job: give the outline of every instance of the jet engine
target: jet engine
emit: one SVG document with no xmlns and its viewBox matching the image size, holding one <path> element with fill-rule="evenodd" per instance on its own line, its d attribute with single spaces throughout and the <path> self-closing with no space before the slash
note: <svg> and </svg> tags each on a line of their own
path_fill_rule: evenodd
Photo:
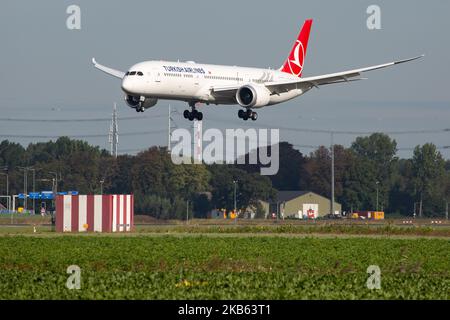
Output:
<svg viewBox="0 0 450 320">
<path fill-rule="evenodd" d="M 236 99 L 239 104 L 243 107 L 248 108 L 257 108 L 265 106 L 269 103 L 270 99 L 270 92 L 265 87 L 257 85 L 251 84 L 247 84 L 249 85 L 244 85 L 237 90 L 236 95 Z"/>
<path fill-rule="evenodd" d="M 140 102 L 143 101 L 143 103 L 141 107 L 144 109 L 148 109 L 156 105 L 158 101 L 158 99 L 154 98 L 148 98 L 136 96 L 126 95 L 125 100 L 128 106 L 132 108 L 136 108 L 138 107 Z"/>
</svg>

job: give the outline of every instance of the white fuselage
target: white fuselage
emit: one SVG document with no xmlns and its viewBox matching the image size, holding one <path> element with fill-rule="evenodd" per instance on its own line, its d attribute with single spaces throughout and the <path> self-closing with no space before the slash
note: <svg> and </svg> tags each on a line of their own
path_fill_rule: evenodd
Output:
<svg viewBox="0 0 450 320">
<path fill-rule="evenodd" d="M 185 101 L 190 102 L 200 102 L 216 104 L 237 104 L 236 98 L 228 96 L 222 97 L 218 94 L 212 94 L 212 88 L 220 87 L 224 88 L 250 84 L 263 86 L 264 83 L 299 79 L 295 76 L 278 70 L 203 64 L 199 64 L 192 62 L 148 61 L 133 65 L 126 74 L 122 81 L 122 90 L 128 95 L 139 97 Z M 295 88 L 288 91 L 270 95 L 270 100 L 267 106 L 283 102 L 296 97 L 306 92 L 310 88 Z"/>
</svg>

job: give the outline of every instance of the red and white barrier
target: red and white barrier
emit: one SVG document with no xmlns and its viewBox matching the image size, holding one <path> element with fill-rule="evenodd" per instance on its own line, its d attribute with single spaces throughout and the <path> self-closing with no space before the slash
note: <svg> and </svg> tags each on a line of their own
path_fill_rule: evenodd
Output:
<svg viewBox="0 0 450 320">
<path fill-rule="evenodd" d="M 102 232 L 116 232 L 131 231 L 133 226 L 134 216 L 134 199 L 133 195 L 58 195 L 56 201 L 56 232 L 83 232 L 87 231 Z"/>
</svg>

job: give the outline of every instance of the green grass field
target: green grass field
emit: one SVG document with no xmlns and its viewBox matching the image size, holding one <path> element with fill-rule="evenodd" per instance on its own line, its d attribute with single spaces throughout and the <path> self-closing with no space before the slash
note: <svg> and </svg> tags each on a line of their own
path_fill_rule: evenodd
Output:
<svg viewBox="0 0 450 320">
<path fill-rule="evenodd" d="M 282 236 L 261 234 L 257 236 L 248 235 L 211 233 L 202 235 L 193 233 L 157 234 L 136 233 L 131 236 L 123 235 L 82 235 L 46 236 L 52 233 L 48 232 L 41 235 L 0 235 L 0 299 L 359 299 L 450 299 L 450 241 L 446 239 L 429 238 L 405 239 L 361 237 L 319 237 L 287 235 Z M 69 265 L 78 265 L 81 269 L 81 290 L 70 290 L 66 288 L 66 281 L 69 276 L 65 271 Z M 366 272 L 368 265 L 378 265 L 381 270 L 381 289 L 369 290 L 365 284 L 369 276 Z"/>
</svg>

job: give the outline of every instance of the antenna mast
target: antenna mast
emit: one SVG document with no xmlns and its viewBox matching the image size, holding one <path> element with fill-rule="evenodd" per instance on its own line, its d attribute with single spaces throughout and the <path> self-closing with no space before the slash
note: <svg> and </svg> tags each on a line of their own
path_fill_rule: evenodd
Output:
<svg viewBox="0 0 450 320">
<path fill-rule="evenodd" d="M 115 102 L 114 105 L 110 127 L 109 136 L 110 150 L 110 154 L 115 157 L 117 157 L 118 153 L 118 137 L 119 139 L 118 130 L 117 111 L 117 107 Z"/>
</svg>

